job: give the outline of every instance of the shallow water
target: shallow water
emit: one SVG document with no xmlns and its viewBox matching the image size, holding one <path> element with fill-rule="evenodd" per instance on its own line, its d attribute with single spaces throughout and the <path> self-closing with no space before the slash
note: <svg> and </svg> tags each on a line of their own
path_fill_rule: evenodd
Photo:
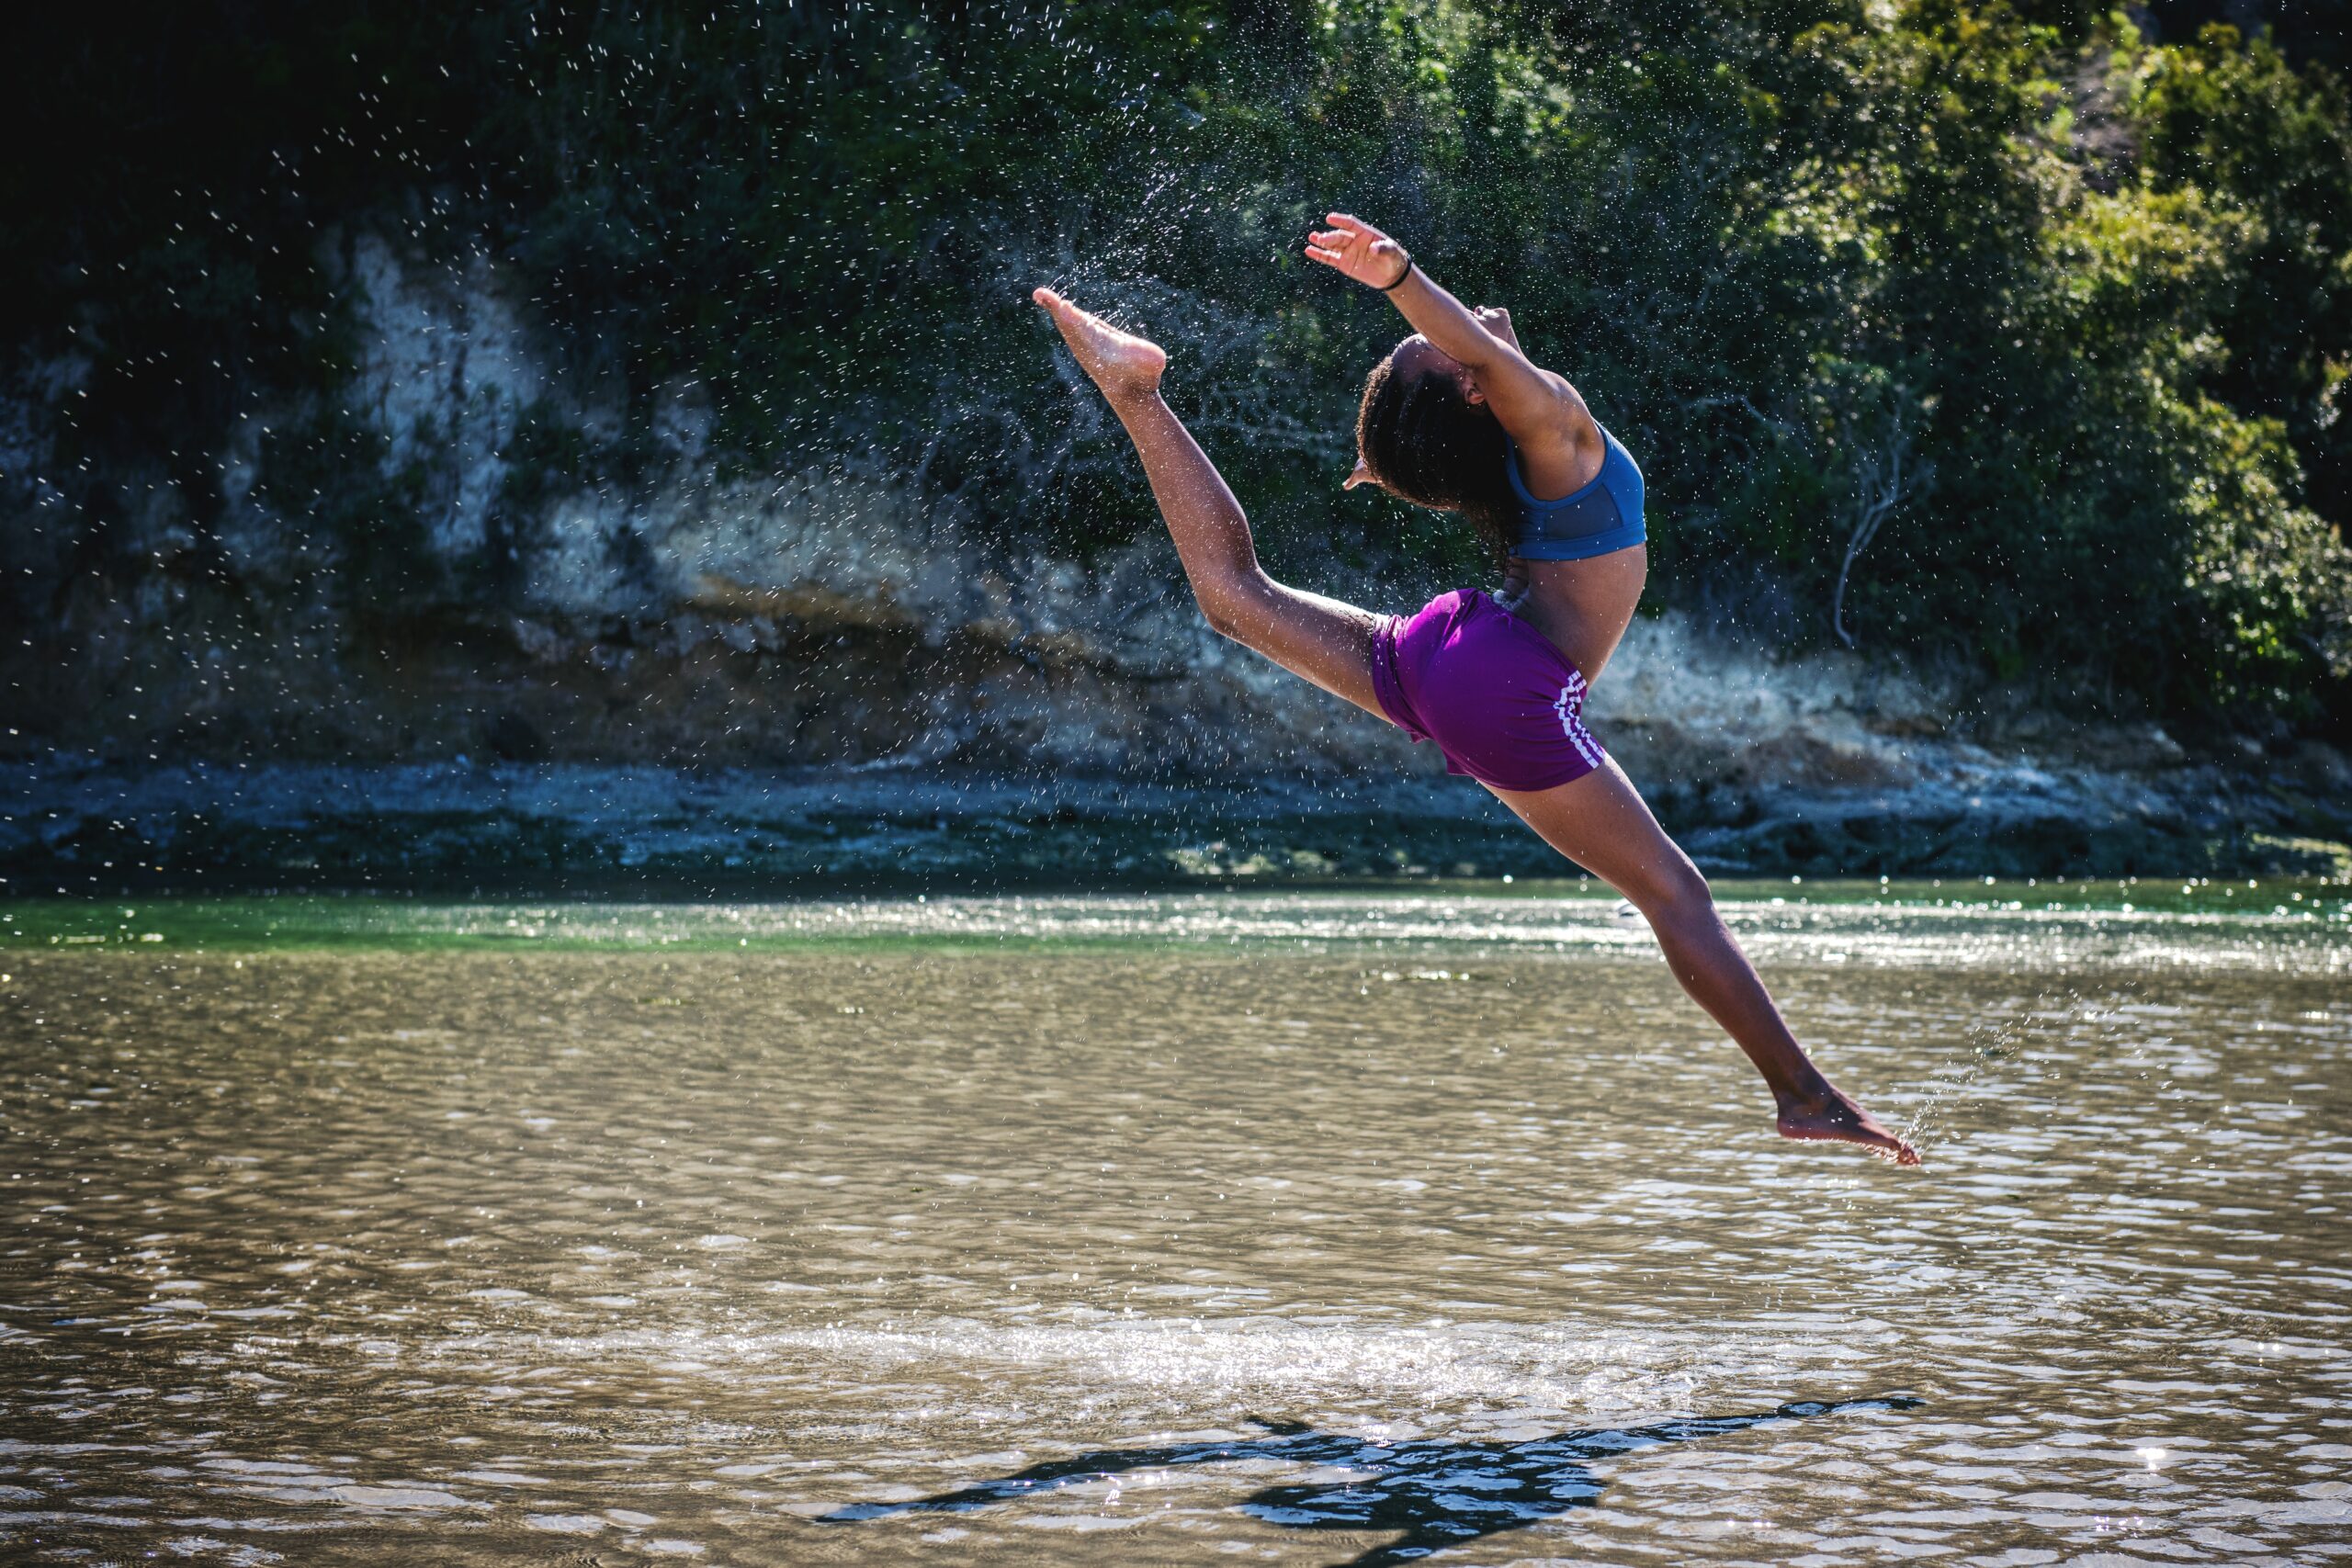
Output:
<svg viewBox="0 0 2352 1568">
<path fill-rule="evenodd" d="M 1734 920 L 1831 1071 L 1924 1143 L 1924 1171 L 1773 1138 L 1760 1086 L 1607 902 L 1426 894 L 911 902 L 753 907 L 369 906 L 364 920 L 201 906 L 27 909 L 0 963 L 0 1111 L 9 1222 L 0 1269 L 0 1555 L 13 1562 L 1373 1562 L 1434 1547 L 1440 1562 L 2328 1562 L 2352 1550 L 2352 1020 L 2341 908 L 2196 912 L 1741 903 Z"/>
</svg>

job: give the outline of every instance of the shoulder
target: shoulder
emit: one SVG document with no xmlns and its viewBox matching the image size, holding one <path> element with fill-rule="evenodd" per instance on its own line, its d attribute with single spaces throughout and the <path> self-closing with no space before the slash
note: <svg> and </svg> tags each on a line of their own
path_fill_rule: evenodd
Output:
<svg viewBox="0 0 2352 1568">
<path fill-rule="evenodd" d="M 1598 475 L 1606 457 L 1605 439 L 1596 421 L 1576 387 L 1553 371 L 1539 372 L 1551 396 L 1547 417 L 1532 423 L 1525 434 L 1514 433 L 1521 480 L 1535 500 L 1551 500 L 1567 496 L 1589 484 Z"/>
<path fill-rule="evenodd" d="M 1596 419 L 1578 390 L 1562 376 L 1547 370 L 1543 373 L 1554 390 L 1559 406 L 1561 428 L 1566 438 L 1578 447 L 1599 452 L 1604 446 L 1604 437 Z"/>
</svg>

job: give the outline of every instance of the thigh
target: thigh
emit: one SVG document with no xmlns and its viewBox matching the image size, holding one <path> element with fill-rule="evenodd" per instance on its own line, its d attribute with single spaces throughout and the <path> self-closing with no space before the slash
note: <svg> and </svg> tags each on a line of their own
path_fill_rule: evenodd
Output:
<svg viewBox="0 0 2352 1568">
<path fill-rule="evenodd" d="M 1373 682 L 1372 661 L 1375 635 L 1382 618 L 1368 610 L 1283 584 L 1260 574 L 1258 581 L 1226 601 L 1219 630 L 1285 669 L 1377 716 L 1385 718 Z"/>
<path fill-rule="evenodd" d="M 1613 757 L 1606 757 L 1595 771 L 1562 785 L 1538 792 L 1492 792 L 1559 852 L 1609 885 L 1645 910 L 1689 888 L 1699 874 L 1684 852 L 1668 836 Z"/>
</svg>

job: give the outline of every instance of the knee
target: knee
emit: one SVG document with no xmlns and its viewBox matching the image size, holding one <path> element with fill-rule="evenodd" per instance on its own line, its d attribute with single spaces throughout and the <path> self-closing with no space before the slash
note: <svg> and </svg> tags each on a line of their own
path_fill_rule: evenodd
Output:
<svg viewBox="0 0 2352 1568">
<path fill-rule="evenodd" d="M 1670 860 L 1654 868 L 1639 890 L 1627 893 L 1629 897 L 1651 922 L 1679 924 L 1712 918 L 1713 911 L 1712 891 L 1705 878 L 1690 858 L 1678 848 Z"/>
</svg>

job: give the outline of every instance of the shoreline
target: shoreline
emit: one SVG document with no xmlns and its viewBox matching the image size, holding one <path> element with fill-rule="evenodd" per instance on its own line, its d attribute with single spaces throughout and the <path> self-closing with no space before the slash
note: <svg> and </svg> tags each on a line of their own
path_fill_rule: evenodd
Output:
<svg viewBox="0 0 2352 1568">
<path fill-rule="evenodd" d="M 157 763 L 138 766 L 63 755 L 46 761 L 0 763 L 0 897 L 363 891 L 404 895 L 671 897 L 1263 887 L 1352 889 L 1559 881 L 1571 868 L 1468 781 L 1341 773 L 1172 785 L 1125 778 L 898 768 L 699 769 L 578 763 Z M 2161 776 L 2020 768 L 1895 785 L 1651 791 L 1661 819 L 1711 877 L 1892 880 L 2352 877 L 2352 804 L 2287 789 L 2275 778 L 2189 767 Z"/>
</svg>

